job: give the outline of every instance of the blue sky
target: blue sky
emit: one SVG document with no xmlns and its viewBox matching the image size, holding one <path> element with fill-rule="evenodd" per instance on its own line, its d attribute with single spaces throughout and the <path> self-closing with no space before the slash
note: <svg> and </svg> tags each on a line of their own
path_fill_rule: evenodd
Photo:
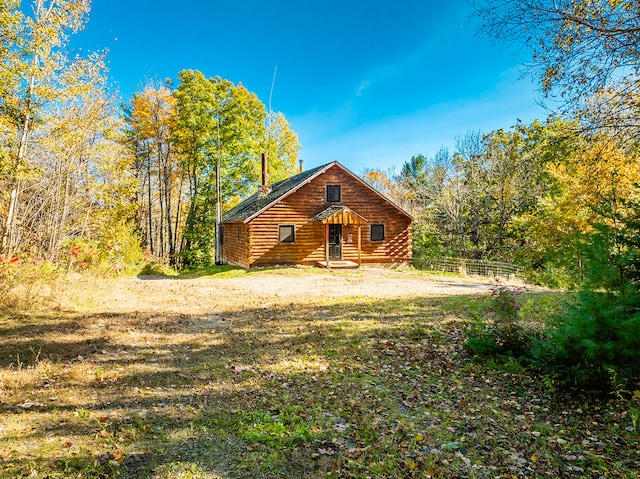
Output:
<svg viewBox="0 0 640 479">
<path fill-rule="evenodd" d="M 151 79 L 176 79 L 179 70 L 192 69 L 241 83 L 268 105 L 273 76 L 277 66 L 271 105 L 274 111 L 282 111 L 300 137 L 306 169 L 337 159 L 357 174 L 365 168 L 397 168 L 415 154 L 433 155 L 442 146 L 453 148 L 456 138 L 471 130 L 488 131 L 512 126 L 519 119 L 527 123 L 536 118 L 544 119 L 548 114 L 538 104 L 535 86 L 529 77 L 521 79 L 520 67 L 512 52 L 504 52 L 484 39 L 476 38 L 471 6 L 462 0 L 441 1 L 421 0 L 248 0 L 242 1 L 194 0 L 181 2 L 158 0 L 94 0 L 87 28 L 73 38 L 71 47 L 85 51 L 107 49 L 111 77 L 125 100 Z"/>
</svg>

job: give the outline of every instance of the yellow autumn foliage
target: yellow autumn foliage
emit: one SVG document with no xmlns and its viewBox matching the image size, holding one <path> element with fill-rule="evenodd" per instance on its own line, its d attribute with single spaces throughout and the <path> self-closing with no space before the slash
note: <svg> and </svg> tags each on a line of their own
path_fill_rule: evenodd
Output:
<svg viewBox="0 0 640 479">
<path fill-rule="evenodd" d="M 547 171 L 556 182 L 557 190 L 542 200 L 541 205 L 549 222 L 547 226 L 560 232 L 569 233 L 574 232 L 587 233 L 592 231 L 594 223 L 604 223 L 612 226 L 616 219 L 625 219 L 628 214 L 627 205 L 640 200 L 640 158 L 636 151 L 627 151 L 611 141 L 601 140 L 588 145 L 581 151 L 564 161 L 550 164 Z"/>
</svg>

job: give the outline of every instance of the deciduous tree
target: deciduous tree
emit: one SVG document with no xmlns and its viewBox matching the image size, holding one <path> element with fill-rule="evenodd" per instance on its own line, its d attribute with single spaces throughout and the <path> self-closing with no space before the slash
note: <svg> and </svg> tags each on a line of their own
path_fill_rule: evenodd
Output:
<svg viewBox="0 0 640 479">
<path fill-rule="evenodd" d="M 146 243 L 152 255 L 159 258 L 168 258 L 174 263 L 180 246 L 179 241 L 184 222 L 183 205 L 185 173 L 180 164 L 173 137 L 176 121 L 176 100 L 172 91 L 166 86 L 149 83 L 141 93 L 135 94 L 131 102 L 131 110 L 128 120 L 132 142 L 135 149 L 137 158 L 136 169 L 139 182 L 139 190 L 138 197 L 141 203 L 140 216 L 141 229 L 145 232 Z"/>
<path fill-rule="evenodd" d="M 278 112 L 272 112 L 267 116 L 266 125 L 265 138 L 269 177 L 270 184 L 284 179 L 295 173 L 297 160 L 301 146 L 296 132 L 292 130 L 290 125 L 282 113 Z"/>
<path fill-rule="evenodd" d="M 7 75 L 3 82 L 0 110 L 2 114 L 2 150 L 6 152 L 2 181 L 9 193 L 3 200 L 9 205 L 3 210 L 2 251 L 10 256 L 16 251 L 21 234 L 17 226 L 20 215 L 20 198 L 24 180 L 32 169 L 29 159 L 29 142 L 31 134 L 47 112 L 48 106 L 54 102 L 60 103 L 86 90 L 95 72 L 96 57 L 70 59 L 63 54 L 70 35 L 82 28 L 89 12 L 89 2 L 85 0 L 33 0 L 31 15 L 23 15 L 19 10 L 19 2 L 5 1 L 2 16 L 4 45 L 0 54 L 4 56 L 3 73 Z"/>
<path fill-rule="evenodd" d="M 480 19 L 480 32 L 507 46 L 517 45 L 530 59 L 527 64 L 530 72 L 539 79 L 543 94 L 564 102 L 575 112 L 579 112 L 595 126 L 630 130 L 636 138 L 640 124 L 640 3 L 636 0 L 478 0 L 475 11 Z M 591 115 L 595 107 L 600 111 L 598 115 Z"/>
<path fill-rule="evenodd" d="M 214 242 L 216 199 L 216 166 L 220 166 L 222 208 L 229 208 L 256 191 L 261 179 L 261 153 L 268 153 L 271 179 L 276 180 L 294 173 L 299 149 L 297 137 L 281 114 L 275 114 L 268 120 L 265 106 L 256 96 L 240 84 L 236 85 L 219 77 L 207 78 L 199 71 L 186 70 L 179 73 L 179 85 L 175 92 L 177 115 L 174 139 L 180 151 L 182 166 L 188 177 L 190 202 L 183 239 L 182 257 L 187 265 L 200 265 L 210 263 Z"/>
<path fill-rule="evenodd" d="M 542 146 L 547 141 L 552 122 L 546 125 L 535 122 L 530 125 L 518 124 L 512 131 L 500 130 L 483 135 L 478 132 L 472 132 L 458 139 L 453 156 L 443 149 L 433 159 L 419 155 L 404 164 L 398 181 L 402 182 L 416 222 L 416 238 L 425 237 L 415 243 L 429 246 L 423 251 L 416 251 L 417 255 L 444 254 L 479 259 L 513 260 L 528 247 L 528 242 L 520 229 L 519 218 L 533 207 L 549 183 L 544 167 L 550 156 Z"/>
</svg>

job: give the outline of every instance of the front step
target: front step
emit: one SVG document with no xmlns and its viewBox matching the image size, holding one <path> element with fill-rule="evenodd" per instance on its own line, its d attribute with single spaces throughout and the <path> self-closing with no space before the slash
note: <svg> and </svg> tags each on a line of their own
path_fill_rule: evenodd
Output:
<svg viewBox="0 0 640 479">
<path fill-rule="evenodd" d="M 352 261 L 344 260 L 336 260 L 328 262 L 328 267 L 326 261 L 318 261 L 318 265 L 325 268 L 334 269 L 355 269 L 359 268 L 359 264 Z"/>
</svg>

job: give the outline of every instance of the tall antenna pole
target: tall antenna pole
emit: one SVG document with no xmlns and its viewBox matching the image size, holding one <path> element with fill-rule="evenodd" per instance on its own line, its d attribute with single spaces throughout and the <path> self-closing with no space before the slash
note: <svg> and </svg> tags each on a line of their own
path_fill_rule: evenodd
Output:
<svg viewBox="0 0 640 479">
<path fill-rule="evenodd" d="M 269 114 L 271 117 L 272 109 L 272 96 L 274 88 L 277 70 L 277 64 L 274 69 L 274 71 L 272 81 L 269 98 Z"/>
<path fill-rule="evenodd" d="M 268 157 L 268 152 L 271 146 L 271 141 L 272 111 L 272 98 L 274 87 L 277 70 L 277 64 L 274 69 L 270 91 L 269 98 L 269 110 L 268 114 L 267 135 L 267 140 L 262 156 L 262 169 L 263 169 L 261 190 L 266 187 L 266 173 Z"/>
<path fill-rule="evenodd" d="M 277 70 L 277 64 L 274 69 L 274 70 L 270 92 L 269 99 L 268 125 L 268 136 L 267 141 L 268 139 L 267 146 L 270 146 L 271 136 L 272 111 L 272 98 L 275 82 Z"/>
</svg>

